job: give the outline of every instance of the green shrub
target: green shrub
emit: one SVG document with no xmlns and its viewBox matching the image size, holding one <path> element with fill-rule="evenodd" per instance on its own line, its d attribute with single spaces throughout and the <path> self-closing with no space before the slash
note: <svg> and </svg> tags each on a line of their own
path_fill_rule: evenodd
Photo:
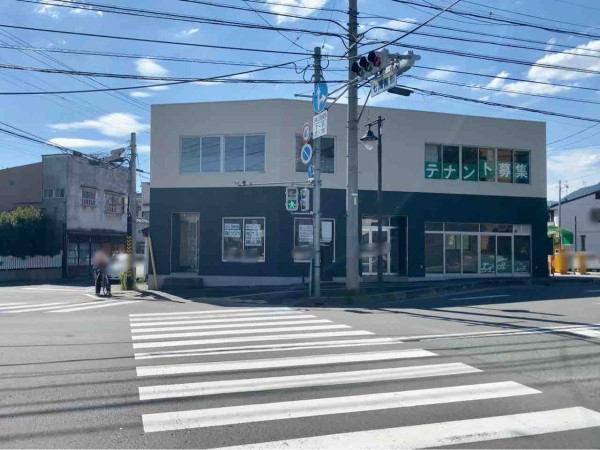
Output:
<svg viewBox="0 0 600 450">
<path fill-rule="evenodd" d="M 21 207 L 12 211 L 6 212 L 0 212 L 0 255 L 4 256 L 7 255 L 22 257 L 38 255 L 54 255 L 60 252 L 60 238 L 57 234 L 54 222 L 47 217 L 41 210 L 31 207 Z"/>
</svg>

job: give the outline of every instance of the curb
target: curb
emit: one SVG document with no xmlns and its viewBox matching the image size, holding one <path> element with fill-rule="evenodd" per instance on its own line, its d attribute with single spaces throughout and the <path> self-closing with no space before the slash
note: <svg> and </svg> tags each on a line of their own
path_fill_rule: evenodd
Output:
<svg viewBox="0 0 600 450">
<path fill-rule="evenodd" d="M 152 300 L 154 299 L 173 302 L 178 303 L 195 303 L 189 300 L 159 291 L 147 290 L 136 288 L 135 290 L 129 292 L 136 292 L 141 294 L 145 296 L 154 297 L 153 299 L 147 299 Z"/>
</svg>

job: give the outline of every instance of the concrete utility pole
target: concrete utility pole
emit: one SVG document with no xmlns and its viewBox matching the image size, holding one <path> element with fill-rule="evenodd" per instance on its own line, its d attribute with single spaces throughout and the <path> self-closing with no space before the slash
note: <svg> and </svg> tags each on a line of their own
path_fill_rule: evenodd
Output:
<svg viewBox="0 0 600 450">
<path fill-rule="evenodd" d="M 129 179 L 130 183 L 129 188 L 128 215 L 128 225 L 127 250 L 129 257 L 129 265 L 127 275 L 127 284 L 129 289 L 133 288 L 136 279 L 135 266 L 136 244 L 136 209 L 137 205 L 136 190 L 136 165 L 137 154 L 136 133 L 131 133 L 130 143 L 131 153 L 129 165 L 130 174 Z"/>
<path fill-rule="evenodd" d="M 314 195 L 313 230 L 314 260 L 313 268 L 314 268 L 313 284 L 314 288 L 314 296 L 319 297 L 321 293 L 321 200 L 320 196 L 321 182 L 321 151 L 320 146 L 321 138 L 313 139 L 314 169 Z M 321 79 L 321 74 L 322 70 L 321 63 L 321 47 L 314 47 L 314 78 L 315 90 Z"/>
<path fill-rule="evenodd" d="M 350 84 L 348 92 L 347 159 L 346 238 L 346 289 L 350 292 L 356 292 L 359 288 L 359 226 L 358 203 L 358 122 L 357 118 L 358 100 L 358 85 L 355 81 L 356 75 L 352 70 L 353 63 L 357 60 L 358 28 L 358 21 L 357 0 L 349 0 L 349 8 L 348 13 L 349 17 L 348 28 L 349 47 L 348 54 L 348 79 Z"/>
</svg>

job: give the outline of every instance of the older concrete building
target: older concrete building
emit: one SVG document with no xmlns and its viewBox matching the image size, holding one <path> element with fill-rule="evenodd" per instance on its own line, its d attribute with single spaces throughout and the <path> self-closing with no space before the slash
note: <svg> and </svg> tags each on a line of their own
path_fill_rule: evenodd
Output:
<svg viewBox="0 0 600 450">
<path fill-rule="evenodd" d="M 109 168 L 90 164 L 84 159 L 63 154 L 43 155 L 41 163 L 17 167 L 0 171 L 0 185 L 7 183 L 7 188 L 0 190 L 2 209 L 10 209 L 25 204 L 43 208 L 56 224 L 56 238 L 62 241 L 64 274 L 71 276 L 84 275 L 90 272 L 91 256 L 96 249 L 103 249 L 110 254 L 125 251 L 127 224 L 127 198 L 129 174 L 127 170 L 115 167 Z"/>
<path fill-rule="evenodd" d="M 258 100 L 246 101 L 152 105 L 151 204 L 151 230 L 160 281 L 172 277 L 202 278 L 205 284 L 295 283 L 308 273 L 308 261 L 294 257 L 293 248 L 312 242 L 312 217 L 285 211 L 285 185 L 307 180 L 306 167 L 300 160 L 302 125 L 313 118 L 311 103 L 289 100 Z M 383 231 L 390 250 L 384 259 L 384 270 L 388 280 L 427 277 L 537 276 L 546 274 L 546 180 L 545 123 L 383 108 L 367 108 L 360 126 L 379 115 L 385 118 L 383 145 Z M 328 135 L 321 140 L 322 158 L 323 263 L 327 276 L 340 279 L 345 276 L 346 204 L 346 105 L 335 105 L 329 112 Z M 357 200 L 361 218 L 360 231 L 364 245 L 374 241 L 377 229 L 376 212 L 377 154 L 360 148 L 359 163 L 360 192 Z M 376 273 L 375 257 L 364 256 L 360 266 L 364 280 Z"/>
</svg>

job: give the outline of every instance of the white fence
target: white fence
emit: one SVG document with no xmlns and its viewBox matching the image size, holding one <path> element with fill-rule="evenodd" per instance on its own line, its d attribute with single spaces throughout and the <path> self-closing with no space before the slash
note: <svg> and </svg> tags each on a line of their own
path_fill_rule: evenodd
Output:
<svg viewBox="0 0 600 450">
<path fill-rule="evenodd" d="M 53 256 L 40 256 L 42 255 L 24 257 L 4 256 L 0 256 L 0 271 L 5 270 L 39 269 L 54 268 L 58 268 L 62 267 L 62 251 L 61 253 Z"/>
</svg>

